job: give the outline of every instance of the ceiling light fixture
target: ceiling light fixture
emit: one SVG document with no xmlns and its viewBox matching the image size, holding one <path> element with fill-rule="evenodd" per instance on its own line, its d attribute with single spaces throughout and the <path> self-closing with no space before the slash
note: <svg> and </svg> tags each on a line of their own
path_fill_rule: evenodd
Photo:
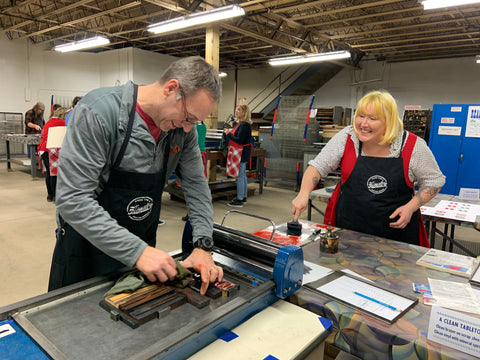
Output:
<svg viewBox="0 0 480 360">
<path fill-rule="evenodd" d="M 96 37 L 70 43 L 55 46 L 54 49 L 56 51 L 63 52 L 67 52 L 84 49 L 109 44 L 110 40 L 104 37 L 98 36 Z"/>
<path fill-rule="evenodd" d="M 439 8 L 464 5 L 478 3 L 480 2 L 479 0 L 425 0 L 421 2 L 424 7 L 424 10 L 436 9 Z"/>
<path fill-rule="evenodd" d="M 244 9 L 236 5 L 231 5 L 196 13 L 194 13 L 169 20 L 150 25 L 146 28 L 150 31 L 156 34 L 164 33 L 174 31 L 180 29 L 199 25 L 244 15 L 245 13 Z"/>
<path fill-rule="evenodd" d="M 277 65 L 288 65 L 315 62 L 333 60 L 348 58 L 351 56 L 349 51 L 344 50 L 342 51 L 338 51 L 322 53 L 303 55 L 294 56 L 286 57 L 271 59 L 268 61 L 270 65 L 276 66 Z"/>
</svg>

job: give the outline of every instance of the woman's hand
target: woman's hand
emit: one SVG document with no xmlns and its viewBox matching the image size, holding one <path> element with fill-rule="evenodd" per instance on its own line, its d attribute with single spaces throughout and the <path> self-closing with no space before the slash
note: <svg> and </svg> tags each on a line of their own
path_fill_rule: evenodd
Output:
<svg viewBox="0 0 480 360">
<path fill-rule="evenodd" d="M 402 229 L 406 227 L 409 223 L 411 219 L 411 217 L 413 213 L 416 209 L 412 211 L 412 208 L 407 204 L 405 205 L 401 206 L 394 211 L 389 217 L 391 220 L 397 217 L 399 218 L 395 221 L 390 223 L 389 226 L 393 228 L 400 229 Z"/>
<path fill-rule="evenodd" d="M 307 208 L 308 204 L 309 197 L 309 193 L 300 191 L 300 192 L 292 201 L 292 214 L 294 214 L 294 221 L 298 221 L 298 219 L 303 211 Z"/>
</svg>

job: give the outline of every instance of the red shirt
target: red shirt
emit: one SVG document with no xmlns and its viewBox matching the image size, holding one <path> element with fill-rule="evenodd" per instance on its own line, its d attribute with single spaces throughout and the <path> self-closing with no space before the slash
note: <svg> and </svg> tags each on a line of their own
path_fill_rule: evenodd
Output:
<svg viewBox="0 0 480 360">
<path fill-rule="evenodd" d="M 48 130 L 50 127 L 65 126 L 65 120 L 60 118 L 53 118 L 53 117 L 49 120 L 48 120 L 46 124 L 45 124 L 41 133 L 41 141 L 37 148 L 38 151 L 47 151 L 46 145 L 47 143 L 48 134 Z"/>
<path fill-rule="evenodd" d="M 151 134 L 154 138 L 157 143 L 159 138 L 159 137 L 162 131 L 155 123 L 151 117 L 146 113 L 144 111 L 138 102 L 137 101 L 136 107 L 136 111 L 140 116 L 143 120 L 147 126 Z"/>
</svg>

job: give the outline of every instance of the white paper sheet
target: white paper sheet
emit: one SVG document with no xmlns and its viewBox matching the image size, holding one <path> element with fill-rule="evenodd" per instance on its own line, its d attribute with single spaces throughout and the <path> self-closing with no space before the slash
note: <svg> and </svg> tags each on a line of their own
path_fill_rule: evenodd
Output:
<svg viewBox="0 0 480 360">
<path fill-rule="evenodd" d="M 318 280 L 334 272 L 330 269 L 316 264 L 311 262 L 305 261 L 304 261 L 303 284 L 304 285 Z"/>
<path fill-rule="evenodd" d="M 480 314 L 480 305 L 477 301 L 476 297 L 469 283 L 460 283 L 451 281 L 447 281 L 429 278 L 429 284 L 437 305 L 440 306 L 451 309 L 466 312 Z"/>
<path fill-rule="evenodd" d="M 381 289 L 377 287 L 352 278 L 348 276 L 342 276 L 334 280 L 317 288 L 320 291 L 335 298 L 371 313 L 382 318 L 392 321 L 411 305 L 414 303 L 414 300 L 409 299 L 391 292 Z M 356 294 L 357 293 L 362 294 L 376 300 L 374 301 L 370 300 Z M 394 310 L 387 306 L 395 307 L 398 310 Z"/>
</svg>

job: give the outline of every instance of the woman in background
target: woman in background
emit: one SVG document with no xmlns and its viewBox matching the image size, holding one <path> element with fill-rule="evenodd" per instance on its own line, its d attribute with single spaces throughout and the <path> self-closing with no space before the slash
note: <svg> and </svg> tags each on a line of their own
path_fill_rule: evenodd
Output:
<svg viewBox="0 0 480 360">
<path fill-rule="evenodd" d="M 252 132 L 251 125 L 252 123 L 250 110 L 246 104 L 241 104 L 236 107 L 235 114 L 238 124 L 232 129 L 224 129 L 228 142 L 228 150 L 226 175 L 236 178 L 237 193 L 237 197 L 227 204 L 230 206 L 237 207 L 243 207 L 243 203 L 247 201 L 247 189 L 246 164 L 250 160 L 251 152 L 251 136 Z"/>
<path fill-rule="evenodd" d="M 57 173 L 58 159 L 60 148 L 51 148 L 47 149 L 46 144 L 47 146 L 48 133 L 50 128 L 60 126 L 65 126 L 65 117 L 68 111 L 69 110 L 63 107 L 58 107 L 54 112 L 52 116 L 43 127 L 41 134 L 41 141 L 38 147 L 39 156 L 41 157 L 46 175 L 47 201 L 51 202 L 55 201 L 56 177 Z"/>
</svg>

